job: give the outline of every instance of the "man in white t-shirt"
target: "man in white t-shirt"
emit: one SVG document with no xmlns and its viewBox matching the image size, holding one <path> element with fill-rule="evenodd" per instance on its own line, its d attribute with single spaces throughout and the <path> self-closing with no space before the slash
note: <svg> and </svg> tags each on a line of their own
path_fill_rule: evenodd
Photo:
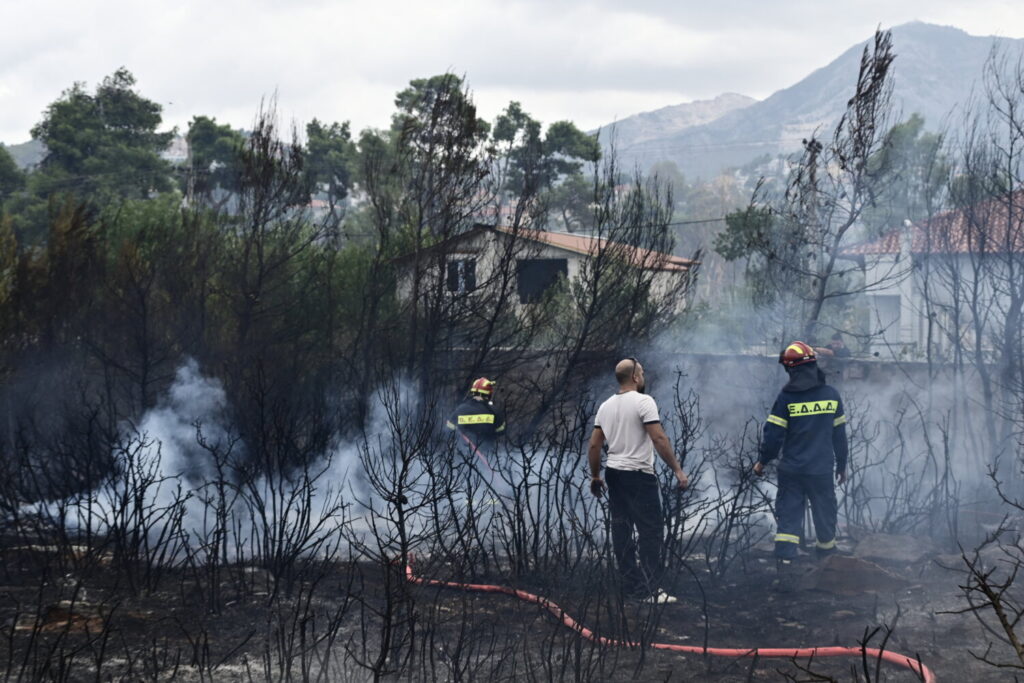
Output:
<svg viewBox="0 0 1024 683">
<path fill-rule="evenodd" d="M 673 470 L 680 490 L 688 487 L 688 481 L 675 456 L 670 442 L 661 425 L 657 406 L 653 398 L 643 393 L 645 385 L 643 367 L 634 357 L 620 361 L 616 366 L 615 375 L 619 385 L 619 392 L 603 402 L 598 410 L 588 448 L 588 458 L 592 476 L 591 493 L 599 498 L 608 489 L 613 548 L 626 591 L 655 604 L 675 603 L 677 599 L 660 588 L 661 552 L 663 540 L 663 524 L 658 481 L 654 473 L 654 451 Z M 601 476 L 601 449 L 607 441 L 608 447 L 606 468 L 607 486 Z M 641 566 L 637 568 L 637 553 Z M 635 527 L 637 540 L 632 537 Z"/>
</svg>

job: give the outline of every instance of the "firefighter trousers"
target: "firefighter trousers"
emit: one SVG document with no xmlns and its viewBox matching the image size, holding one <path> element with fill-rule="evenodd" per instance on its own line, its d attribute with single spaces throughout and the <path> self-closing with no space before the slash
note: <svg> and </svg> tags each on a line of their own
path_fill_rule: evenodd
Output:
<svg viewBox="0 0 1024 683">
<path fill-rule="evenodd" d="M 805 501 L 810 503 L 818 553 L 828 553 L 835 549 L 835 538 L 837 523 L 837 502 L 832 474 L 804 475 L 778 470 L 778 489 L 775 505 L 777 528 L 775 539 L 775 556 L 781 559 L 791 559 L 797 556 L 800 541 L 803 536 Z"/>
</svg>

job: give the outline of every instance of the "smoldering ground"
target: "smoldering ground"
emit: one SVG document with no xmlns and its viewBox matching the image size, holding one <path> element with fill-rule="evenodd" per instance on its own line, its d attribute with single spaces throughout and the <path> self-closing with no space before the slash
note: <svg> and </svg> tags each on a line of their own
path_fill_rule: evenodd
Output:
<svg viewBox="0 0 1024 683">
<path fill-rule="evenodd" d="M 617 651 L 581 643 L 576 635 L 533 611 L 492 598 L 473 598 L 443 591 L 414 589 L 405 582 L 400 562 L 411 558 L 418 573 L 528 588 L 556 600 L 590 627 L 610 636 L 734 646 L 880 643 L 885 625 L 895 629 L 888 646 L 940 660 L 943 628 L 956 628 L 979 648 L 984 642 L 967 616 L 953 623 L 935 613 L 959 606 L 955 576 L 930 564 L 938 549 L 903 565 L 859 564 L 845 575 L 812 571 L 796 601 L 770 593 L 771 484 L 749 476 L 765 411 L 783 378 L 772 356 L 680 355 L 651 350 L 642 355 L 667 428 L 694 479 L 690 492 L 677 497 L 665 477 L 669 587 L 684 599 L 679 610 L 641 608 L 621 601 L 608 548 L 606 509 L 587 494 L 584 448 L 596 402 L 609 392 L 608 378 L 597 377 L 575 403 L 554 409 L 550 429 L 515 437 L 487 457 L 507 490 L 496 496 L 485 471 L 451 438 L 438 438 L 442 404 L 424 405 L 408 383 L 394 382 L 379 389 L 367 435 L 332 449 L 306 468 L 245 479 L 246 446 L 233 435 L 224 389 L 190 363 L 180 369 L 168 395 L 128 433 L 138 436 L 136 460 L 117 450 L 111 479 L 88 494 L 35 506 L 5 551 L 5 566 L 20 601 L 7 623 L 15 643 L 34 635 L 36 646 L 17 645 L 23 657 L 7 667 L 9 676 L 43 671 L 47 656 L 57 646 L 71 677 L 176 671 L 195 676 L 274 678 L 299 669 L 320 680 L 355 680 L 402 670 L 427 679 L 485 676 L 502 679 L 576 672 L 588 679 L 631 680 L 637 670 L 720 680 L 748 680 L 747 668 L 691 658 Z M 925 494 L 939 475 L 928 459 L 920 467 L 910 455 L 928 452 L 927 431 L 902 426 L 892 406 L 912 406 L 907 386 L 891 388 L 899 374 L 889 373 L 886 382 L 845 383 L 854 445 L 861 430 L 876 440 L 853 447 L 851 469 L 864 468 L 859 494 L 846 492 L 841 542 L 849 549 L 875 531 L 941 537 L 950 527 L 929 525 L 937 517 Z M 127 637 L 117 658 L 103 655 L 98 641 L 150 622 L 177 600 L 172 594 L 192 595 L 188 609 L 172 607 L 174 626 L 163 631 L 156 663 L 141 664 L 145 646 Z M 845 664 L 789 663 L 781 667 L 797 676 L 801 667 L 842 676 Z M 908 493 L 894 497 L 877 482 L 899 482 Z M 882 433 L 906 435 L 885 448 L 876 444 Z M 311 629 L 306 645 L 294 626 L 304 618 Z M 18 570 L 48 566 L 37 582 Z M 946 662 L 946 671 L 966 671 L 962 662 Z M 906 412 L 903 420 L 923 420 L 924 412 Z M 764 623 L 778 624 L 777 632 L 766 638 Z"/>
</svg>

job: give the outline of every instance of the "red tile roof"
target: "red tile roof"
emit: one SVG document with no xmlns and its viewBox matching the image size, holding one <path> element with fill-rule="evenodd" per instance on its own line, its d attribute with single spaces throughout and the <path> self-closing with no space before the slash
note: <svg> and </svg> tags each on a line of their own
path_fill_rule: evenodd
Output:
<svg viewBox="0 0 1024 683">
<path fill-rule="evenodd" d="M 693 260 L 665 253 L 612 242 L 607 239 L 586 235 L 527 229 L 521 229 L 517 232 L 520 237 L 584 255 L 592 256 L 604 249 L 619 250 L 633 264 L 652 270 L 684 272 L 696 264 Z M 493 229 L 506 234 L 514 234 L 513 228 L 497 226 Z"/>
<path fill-rule="evenodd" d="M 674 272 L 685 272 L 700 262 L 670 254 L 636 247 L 586 235 L 529 229 L 520 229 L 516 232 L 512 227 L 477 224 L 470 230 L 454 236 L 428 247 L 425 251 L 450 250 L 452 254 L 458 252 L 458 243 L 482 231 L 494 231 L 508 235 L 516 234 L 521 238 L 588 256 L 593 256 L 604 248 L 623 255 L 632 263 L 645 269 Z M 411 252 L 392 259 L 396 262 L 402 262 L 415 257 L 415 253 Z"/>
<path fill-rule="evenodd" d="M 876 255 L 895 254 L 901 252 L 901 232 L 908 231 L 910 253 L 925 254 L 982 253 L 1024 252 L 1024 190 L 1018 190 L 1007 199 L 987 200 L 967 209 L 957 209 L 940 213 L 924 224 L 914 224 L 902 229 L 894 229 L 876 240 L 860 244 L 843 250 L 844 255 Z"/>
</svg>

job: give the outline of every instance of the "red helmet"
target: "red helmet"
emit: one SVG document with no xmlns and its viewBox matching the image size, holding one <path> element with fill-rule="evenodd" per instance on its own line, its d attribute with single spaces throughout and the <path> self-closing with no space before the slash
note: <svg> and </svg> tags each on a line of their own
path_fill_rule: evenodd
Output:
<svg viewBox="0 0 1024 683">
<path fill-rule="evenodd" d="M 493 393 L 496 384 L 497 383 L 486 378 L 478 378 L 471 384 L 470 393 L 488 397 L 490 397 Z"/>
<path fill-rule="evenodd" d="M 807 344 L 801 341 L 794 341 L 786 347 L 779 357 L 779 362 L 789 369 L 807 363 L 816 362 L 816 356 L 814 350 Z"/>
</svg>

